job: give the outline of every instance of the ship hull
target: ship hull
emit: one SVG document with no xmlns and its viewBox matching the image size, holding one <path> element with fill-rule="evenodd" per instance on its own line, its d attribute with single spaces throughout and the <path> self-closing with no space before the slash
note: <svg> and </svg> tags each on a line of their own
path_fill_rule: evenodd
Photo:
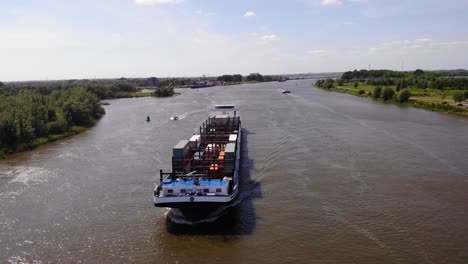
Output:
<svg viewBox="0 0 468 264">
<path fill-rule="evenodd" d="M 193 202 L 188 201 L 174 202 L 175 201 L 165 203 L 158 201 L 158 203 L 154 202 L 156 207 L 162 207 L 171 208 L 178 212 L 182 215 L 184 220 L 189 221 L 193 223 L 210 218 L 214 214 L 219 213 L 219 211 L 223 211 L 236 204 L 238 200 L 237 193 L 235 193 L 227 199 L 221 200 L 216 202 L 212 201 L 206 201 L 204 202 L 195 200 L 202 197 L 193 197 L 195 198 Z"/>
</svg>

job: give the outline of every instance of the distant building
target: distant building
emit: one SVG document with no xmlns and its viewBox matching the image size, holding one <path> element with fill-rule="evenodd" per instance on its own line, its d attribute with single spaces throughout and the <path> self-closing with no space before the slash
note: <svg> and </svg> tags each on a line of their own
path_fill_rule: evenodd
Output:
<svg viewBox="0 0 468 264">
<path fill-rule="evenodd" d="M 159 79 L 155 77 L 151 77 L 146 80 L 146 85 L 149 86 L 158 86 L 159 82 Z"/>
</svg>

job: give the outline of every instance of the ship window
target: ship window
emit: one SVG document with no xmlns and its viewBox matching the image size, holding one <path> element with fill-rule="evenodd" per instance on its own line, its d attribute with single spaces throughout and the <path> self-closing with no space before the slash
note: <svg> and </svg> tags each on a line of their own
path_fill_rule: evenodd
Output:
<svg viewBox="0 0 468 264">
<path fill-rule="evenodd" d="M 168 193 L 172 194 L 173 193 L 173 189 L 168 189 Z"/>
<path fill-rule="evenodd" d="M 218 188 L 217 187 L 216 192 L 221 192 L 221 190 L 222 189 Z"/>
<path fill-rule="evenodd" d="M 208 193 L 209 191 L 209 189 L 203 189 L 203 192 Z"/>
<path fill-rule="evenodd" d="M 186 193 L 186 189 L 181 189 L 180 192 L 182 193 Z"/>
</svg>

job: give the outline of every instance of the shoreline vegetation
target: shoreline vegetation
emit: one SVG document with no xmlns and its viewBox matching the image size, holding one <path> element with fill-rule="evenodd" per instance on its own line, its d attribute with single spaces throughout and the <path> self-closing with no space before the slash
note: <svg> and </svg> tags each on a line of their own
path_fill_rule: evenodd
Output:
<svg viewBox="0 0 468 264">
<path fill-rule="evenodd" d="M 106 112 L 103 108 L 97 95 L 89 91 L 86 87 L 78 86 L 65 89 L 60 87 L 32 87 L 15 89 L 7 86 L 2 86 L 0 89 L 0 158 L 4 158 L 9 154 L 33 149 L 41 145 L 80 133 L 93 126 Z"/>
<path fill-rule="evenodd" d="M 271 75 L 263 76 L 257 72 L 244 77 L 239 74 L 205 78 L 173 78 L 159 79 L 154 77 L 148 78 L 131 78 L 83 80 L 33 81 L 0 83 L 0 159 L 4 159 L 9 155 L 19 152 L 31 150 L 39 146 L 81 133 L 93 126 L 105 113 L 103 106 L 111 103 L 102 100 L 108 99 L 146 97 L 169 97 L 180 94 L 174 91 L 175 87 L 187 88 L 191 85 L 209 82 L 214 85 L 230 85 L 246 83 L 276 81 L 286 77 Z"/>
<path fill-rule="evenodd" d="M 345 72 L 339 79 L 321 79 L 316 82 L 314 86 L 327 90 L 335 92 L 350 94 L 361 97 L 368 97 L 385 102 L 389 102 L 438 112 L 442 112 L 461 116 L 468 117 L 468 80 L 466 71 L 461 71 L 457 74 L 452 71 L 442 72 L 425 72 L 419 69 L 413 72 L 402 72 L 386 70 L 357 70 Z"/>
</svg>

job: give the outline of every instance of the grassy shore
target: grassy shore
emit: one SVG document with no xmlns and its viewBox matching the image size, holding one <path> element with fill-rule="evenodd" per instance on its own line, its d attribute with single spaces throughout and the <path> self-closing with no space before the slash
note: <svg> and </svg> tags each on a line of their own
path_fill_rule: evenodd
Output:
<svg viewBox="0 0 468 264">
<path fill-rule="evenodd" d="M 60 134 L 52 134 L 47 137 L 36 138 L 36 139 L 30 142 L 25 143 L 21 143 L 17 145 L 13 148 L 4 148 L 0 149 L 0 159 L 6 158 L 10 155 L 15 153 L 27 151 L 31 150 L 43 145 L 59 140 L 72 136 L 76 135 L 85 131 L 89 129 L 86 127 L 78 126 L 74 126 L 64 133 Z"/>
<path fill-rule="evenodd" d="M 401 104 L 395 96 L 386 102 L 391 102 L 415 107 L 438 112 L 443 112 L 468 117 L 468 109 L 463 106 L 458 106 L 452 99 L 453 94 L 456 90 L 443 91 L 434 89 L 424 89 L 408 88 L 412 95 L 409 101 Z M 375 85 L 371 85 L 360 83 L 359 82 L 356 88 L 352 82 L 344 83 L 341 86 L 337 85 L 330 89 L 323 88 L 321 89 L 337 92 L 350 94 L 362 97 L 372 97 L 372 93 L 374 89 Z M 390 86 L 382 86 L 382 89 L 389 87 L 396 91 L 396 85 Z"/>
<path fill-rule="evenodd" d="M 116 95 L 116 98 L 127 98 L 144 97 L 151 97 L 153 94 L 150 92 L 121 92 Z"/>
</svg>

